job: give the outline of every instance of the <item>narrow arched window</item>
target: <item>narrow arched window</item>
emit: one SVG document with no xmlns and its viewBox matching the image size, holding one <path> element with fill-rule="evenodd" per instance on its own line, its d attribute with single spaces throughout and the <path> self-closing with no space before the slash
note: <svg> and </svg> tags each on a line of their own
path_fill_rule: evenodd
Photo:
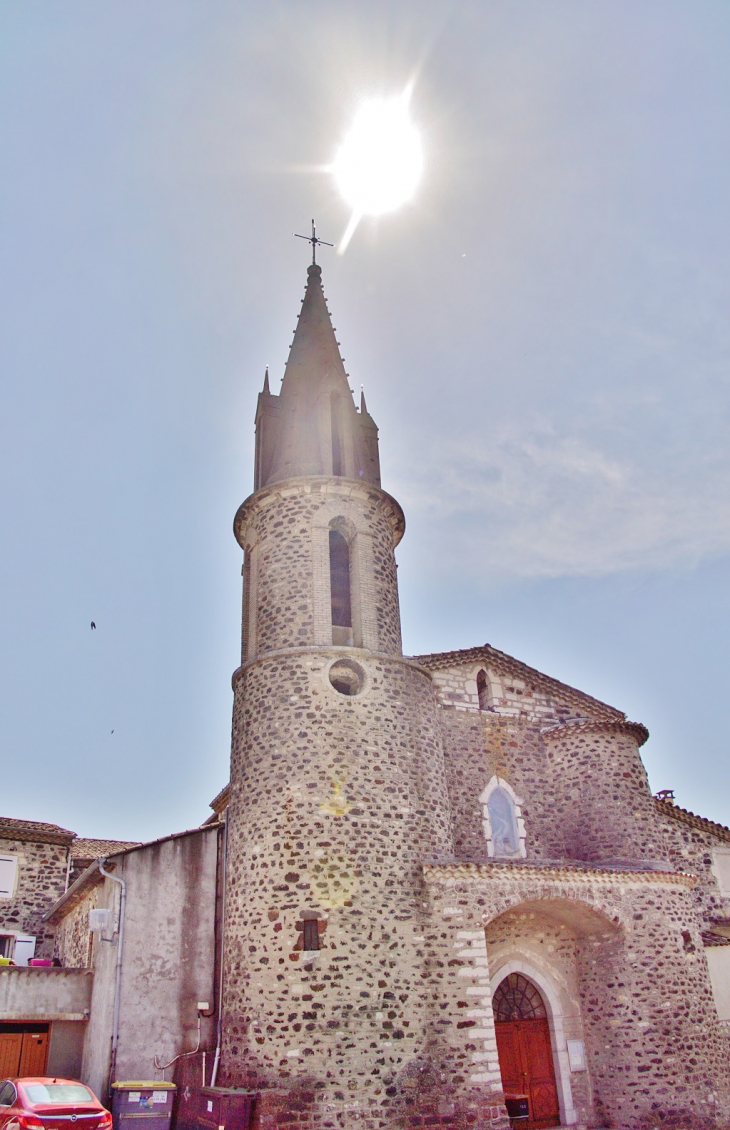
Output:
<svg viewBox="0 0 730 1130">
<path fill-rule="evenodd" d="M 511 797 L 503 787 L 497 787 L 491 793 L 488 799 L 487 804 L 494 856 L 512 858 L 520 855 L 520 841 L 514 804 Z"/>
<path fill-rule="evenodd" d="M 339 531 L 330 529 L 329 534 L 330 579 L 331 597 L 332 626 L 352 628 L 352 618 L 350 588 L 350 557 L 349 546 L 345 538 Z"/>
<path fill-rule="evenodd" d="M 489 707 L 489 688 L 486 674 L 484 670 L 480 670 L 476 678 L 478 697 L 479 710 L 487 710 Z"/>
<path fill-rule="evenodd" d="M 337 395 L 330 396 L 331 420 L 332 467 L 332 474 L 335 476 L 342 476 L 342 446 L 340 422 L 340 401 Z"/>
<path fill-rule="evenodd" d="M 251 549 L 245 549 L 242 570 L 243 583 L 242 600 L 242 642 L 241 659 L 242 665 L 247 660 L 250 634 L 250 623 L 251 603 L 250 599 L 251 577 Z"/>
</svg>

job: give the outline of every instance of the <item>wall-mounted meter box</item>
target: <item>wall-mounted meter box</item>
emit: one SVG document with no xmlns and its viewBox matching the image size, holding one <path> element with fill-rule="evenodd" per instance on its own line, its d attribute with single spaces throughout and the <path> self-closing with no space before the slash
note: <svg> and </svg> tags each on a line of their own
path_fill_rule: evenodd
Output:
<svg viewBox="0 0 730 1130">
<path fill-rule="evenodd" d="M 102 909 L 93 909 L 89 911 L 89 929 L 93 932 L 100 932 L 108 930 L 112 928 L 112 913 L 110 909 L 106 908 Z"/>
</svg>

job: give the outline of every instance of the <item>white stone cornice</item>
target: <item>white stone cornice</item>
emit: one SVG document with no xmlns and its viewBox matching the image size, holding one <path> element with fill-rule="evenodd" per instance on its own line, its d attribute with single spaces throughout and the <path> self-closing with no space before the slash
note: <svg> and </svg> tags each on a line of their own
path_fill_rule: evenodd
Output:
<svg viewBox="0 0 730 1130">
<path fill-rule="evenodd" d="M 392 528 L 394 547 L 400 542 L 405 530 L 405 517 L 399 503 L 378 485 L 362 480 L 328 476 L 308 476 L 274 482 L 256 491 L 241 504 L 234 519 L 234 534 L 243 548 L 247 526 L 261 510 L 265 509 L 280 497 L 291 497 L 299 495 L 309 495 L 323 497 L 353 498 L 362 502 L 375 499 L 384 512 Z"/>
<path fill-rule="evenodd" d="M 575 734 L 592 733 L 610 733 L 615 732 L 628 734 L 634 738 L 640 747 L 647 741 L 649 734 L 648 730 L 643 724 L 626 720 L 595 720 L 565 722 L 544 728 L 540 731 L 546 740 L 555 740 L 563 738 L 569 738 Z"/>
<path fill-rule="evenodd" d="M 698 881 L 695 875 L 678 872 L 647 871 L 633 871 L 614 868 L 595 868 L 567 865 L 532 866 L 528 864 L 503 862 L 481 864 L 464 862 L 449 864 L 423 864 L 423 873 L 426 883 L 442 886 L 467 885 L 473 887 L 506 883 L 555 882 L 576 884 L 631 887 L 642 886 L 693 888 Z"/>
</svg>

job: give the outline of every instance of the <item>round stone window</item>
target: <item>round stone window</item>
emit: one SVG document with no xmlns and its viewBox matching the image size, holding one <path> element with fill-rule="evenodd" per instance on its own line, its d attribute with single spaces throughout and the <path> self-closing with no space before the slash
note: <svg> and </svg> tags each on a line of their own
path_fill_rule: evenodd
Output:
<svg viewBox="0 0 730 1130">
<path fill-rule="evenodd" d="M 333 688 L 341 694 L 347 696 L 356 696 L 363 690 L 365 683 L 365 674 L 360 665 L 349 659 L 342 659 L 335 662 L 330 668 L 328 673 L 330 682 Z"/>
</svg>

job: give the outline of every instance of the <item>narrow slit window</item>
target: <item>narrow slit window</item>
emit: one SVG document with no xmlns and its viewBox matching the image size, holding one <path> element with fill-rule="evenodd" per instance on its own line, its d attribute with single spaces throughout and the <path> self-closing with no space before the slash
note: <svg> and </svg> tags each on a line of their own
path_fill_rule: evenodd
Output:
<svg viewBox="0 0 730 1130">
<path fill-rule="evenodd" d="M 251 564 L 251 549 L 244 550 L 244 560 L 242 570 L 243 581 L 242 602 L 242 643 L 241 662 L 244 663 L 248 657 L 249 639 Z"/>
<path fill-rule="evenodd" d="M 332 468 L 332 474 L 335 476 L 342 476 L 342 447 L 340 429 L 339 397 L 333 395 L 330 399 L 331 415 Z"/>
<path fill-rule="evenodd" d="M 485 710 L 489 709 L 489 689 L 486 674 L 484 670 L 480 670 L 476 679 L 478 695 L 479 710 Z"/>
<path fill-rule="evenodd" d="M 350 556 L 348 543 L 339 531 L 330 529 L 329 534 L 329 545 L 332 625 L 340 627 L 352 628 L 352 619 L 350 589 Z"/>
<path fill-rule="evenodd" d="M 303 936 L 302 947 L 304 951 L 312 951 L 320 949 L 319 934 L 319 925 L 317 919 L 305 919 L 303 922 Z"/>
</svg>

